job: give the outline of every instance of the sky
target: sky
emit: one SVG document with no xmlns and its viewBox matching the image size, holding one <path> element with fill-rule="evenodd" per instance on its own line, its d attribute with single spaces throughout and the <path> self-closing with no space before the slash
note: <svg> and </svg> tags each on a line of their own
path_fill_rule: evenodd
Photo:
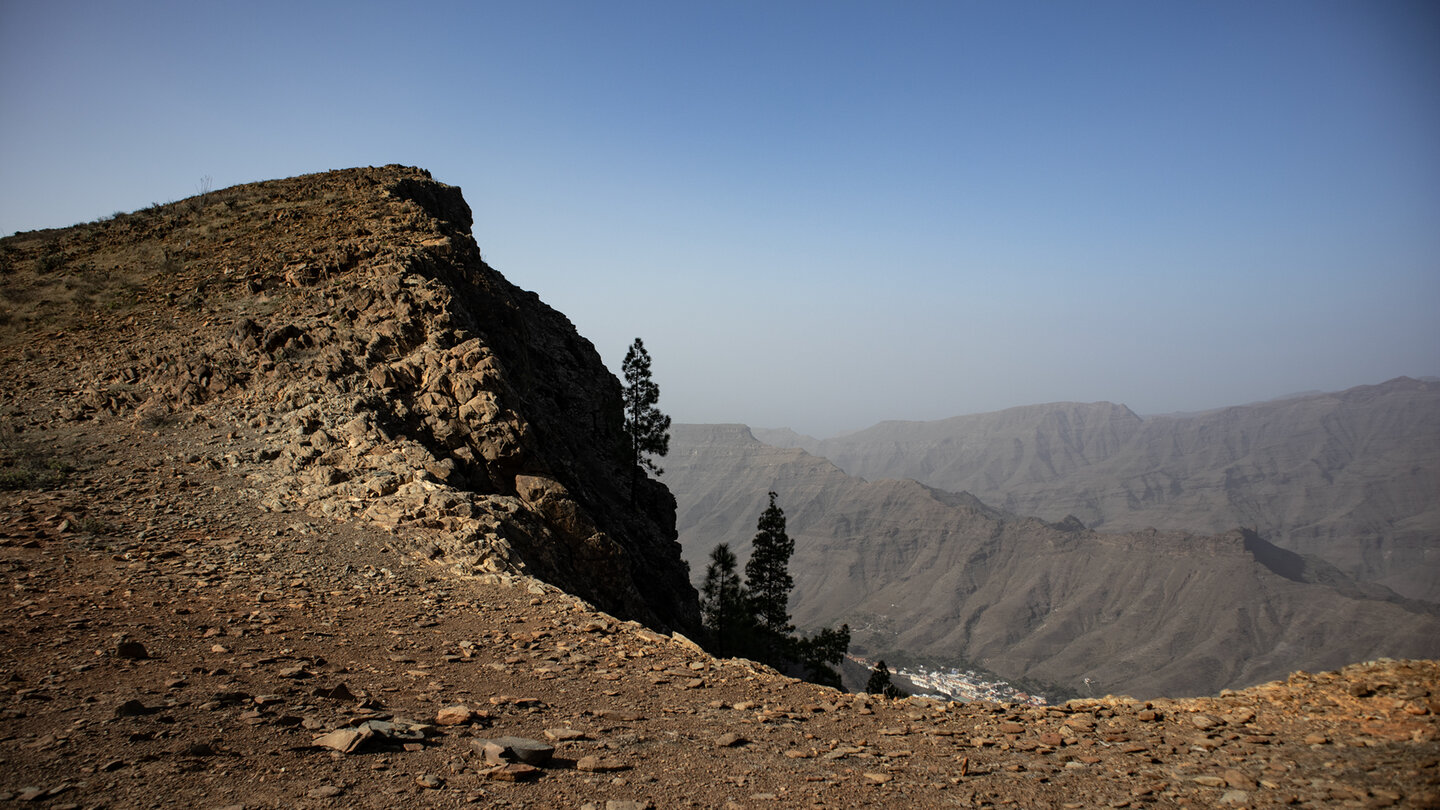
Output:
<svg viewBox="0 0 1440 810">
<path fill-rule="evenodd" d="M 890 419 L 924 420 L 1052 401 L 1120 401 L 1140 414 L 1198 410 L 1440 372 L 1440 3 L 1391 0 L 804 2 L 728 2 L 184 3 L 0 0 L 0 234 L 75 224 L 229 185 L 360 165 L 413 164 L 462 189 L 475 215 L 474 235 L 488 263 L 568 316 L 616 372 L 633 337 L 645 339 L 664 410 L 678 422 L 737 422 L 827 436 Z"/>
</svg>

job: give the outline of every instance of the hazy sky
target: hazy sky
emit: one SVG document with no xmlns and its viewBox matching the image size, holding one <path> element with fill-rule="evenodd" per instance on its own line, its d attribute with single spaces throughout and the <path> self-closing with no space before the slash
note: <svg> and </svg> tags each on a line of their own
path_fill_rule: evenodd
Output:
<svg viewBox="0 0 1440 810">
<path fill-rule="evenodd" d="M 498 270 L 569 316 L 616 370 L 632 337 L 646 339 L 665 410 L 681 422 L 735 421 L 825 435 L 889 419 L 928 419 L 1055 400 L 1119 401 L 1142 413 L 1197 409 L 1440 372 L 1440 5 L 1429 1 L 1134 2 L 536 2 L 428 4 L 0 1 L 0 233 L 71 224 L 195 194 L 206 175 L 216 187 L 362 164 L 412 163 L 465 190 L 482 252 Z"/>
</svg>

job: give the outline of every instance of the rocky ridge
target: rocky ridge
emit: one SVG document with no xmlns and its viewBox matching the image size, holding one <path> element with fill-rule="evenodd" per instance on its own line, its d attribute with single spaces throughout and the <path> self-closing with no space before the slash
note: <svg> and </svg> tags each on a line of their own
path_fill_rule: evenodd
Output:
<svg viewBox="0 0 1440 810">
<path fill-rule="evenodd" d="M 67 328 L 11 342 L 7 366 L 17 384 L 4 403 L 16 430 L 40 430 L 55 420 L 135 423 L 153 430 L 177 421 L 224 425 L 226 445 L 196 456 L 205 462 L 245 469 L 252 494 L 268 509 L 371 522 L 410 540 L 458 572 L 532 572 L 623 616 L 691 632 L 699 619 L 674 538 L 673 500 L 664 488 L 642 477 L 632 493 L 622 434 L 619 384 L 566 319 L 486 266 L 471 235 L 471 214 L 458 189 L 438 183 L 422 170 L 391 166 L 253 184 L 76 228 L 19 235 L 4 241 L 6 289 L 12 300 L 37 289 L 50 292 L 49 307 L 30 313 L 30 321 L 66 324 Z M 11 329 L 33 325 L 12 310 L 6 315 Z"/>
</svg>

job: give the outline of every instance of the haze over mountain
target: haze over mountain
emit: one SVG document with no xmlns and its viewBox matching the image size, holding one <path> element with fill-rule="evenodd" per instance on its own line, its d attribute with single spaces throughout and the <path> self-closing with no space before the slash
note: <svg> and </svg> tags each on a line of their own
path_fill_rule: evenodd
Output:
<svg viewBox="0 0 1440 810">
<path fill-rule="evenodd" d="M 777 445 L 801 447 L 864 479 L 910 478 L 940 489 L 970 492 L 987 503 L 1012 512 L 1055 520 L 1074 514 L 1088 527 L 1112 532 L 1151 528 L 1212 533 L 1245 526 L 1280 547 L 1326 559 L 1354 577 L 1379 583 L 1414 598 L 1440 602 L 1440 382 L 1402 378 L 1339 392 L 1311 394 L 1193 414 L 1141 417 L 1119 404 L 1052 403 L 929 422 L 885 422 L 858 432 L 821 441 L 785 431 L 756 431 L 757 438 Z"/>
<path fill-rule="evenodd" d="M 1322 667 L 1357 658 L 1440 654 L 1440 623 L 1432 607 L 1402 599 L 1381 587 L 1359 585 L 1328 566 L 1279 549 L 1247 530 L 1204 536 L 1172 532 L 1136 531 L 1114 534 L 1086 530 L 1075 522 L 1050 523 L 993 509 L 969 494 L 947 492 L 908 480 L 863 481 L 802 450 L 766 446 L 739 425 L 682 425 L 675 428 L 663 478 L 677 498 L 677 526 L 693 580 L 702 576 L 709 549 L 728 542 L 743 561 L 768 490 L 777 491 L 796 545 L 791 568 L 797 582 L 792 607 L 799 627 L 850 623 L 856 649 L 865 653 L 978 664 L 1011 678 L 1025 677 L 1078 690 L 1089 677 L 1097 689 L 1137 695 L 1206 693 L 1249 684 L 1298 668 Z"/>
</svg>

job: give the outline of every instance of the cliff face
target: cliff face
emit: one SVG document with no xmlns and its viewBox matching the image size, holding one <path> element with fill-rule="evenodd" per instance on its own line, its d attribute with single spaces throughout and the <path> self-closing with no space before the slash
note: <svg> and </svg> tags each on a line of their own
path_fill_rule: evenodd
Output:
<svg viewBox="0 0 1440 810">
<path fill-rule="evenodd" d="M 791 567 L 796 583 L 792 608 L 797 625 L 808 628 L 849 622 L 857 653 L 892 659 L 898 653 L 935 663 L 965 661 L 1013 678 L 1025 677 L 1083 692 L 1087 677 L 1095 690 L 1143 696 L 1209 693 L 1248 685 L 1298 669 L 1320 669 L 1378 656 L 1432 656 L 1440 653 L 1440 622 L 1432 608 L 1402 599 L 1382 588 L 1357 584 L 1332 568 L 1276 547 L 1250 532 L 1238 530 L 1211 536 L 1151 530 L 1101 534 L 1071 522 L 1051 523 L 990 508 L 970 494 L 944 492 L 907 479 L 867 482 L 847 475 L 826 459 L 759 443 L 742 425 L 681 425 L 674 430 L 664 479 L 678 497 L 680 540 L 697 576 L 714 544 L 726 542 L 745 560 L 768 489 L 778 492 L 796 548 Z"/>
<path fill-rule="evenodd" d="M 1141 418 L 1118 404 L 1053 403 L 929 422 L 892 422 L 824 441 L 767 433 L 760 438 L 802 448 L 831 460 L 847 472 L 867 479 L 910 478 L 941 489 L 968 492 L 1007 511 L 1057 520 L 1072 514 L 1091 528 L 1120 532 L 1147 528 L 1212 533 L 1246 526 L 1280 547 L 1324 558 L 1352 576 L 1379 583 L 1409 597 L 1440 603 L 1440 445 L 1440 385 L 1400 377 L 1387 383 L 1188 415 Z"/>
<path fill-rule="evenodd" d="M 466 574 L 525 571 L 623 616 L 690 632 L 699 624 L 694 595 L 675 540 L 674 500 L 663 486 L 647 479 L 632 494 L 623 438 L 620 385 L 567 319 L 487 266 L 470 234 L 471 213 L 458 189 L 436 182 L 423 170 L 396 166 L 342 171 L 243 186 L 85 226 L 17 235 L 3 243 L 8 290 L 39 291 L 45 307 L 14 301 L 7 311 L 5 350 L 21 383 L 7 403 L 33 437 L 52 419 L 126 421 L 156 432 L 175 420 L 211 423 L 228 434 L 221 447 L 195 454 L 207 463 L 249 468 L 254 498 L 266 508 L 376 523 L 427 556 Z M 53 389 L 60 378 L 68 389 L 57 408 L 38 392 Z M 49 324 L 52 335 L 37 337 L 36 327 Z"/>
</svg>

